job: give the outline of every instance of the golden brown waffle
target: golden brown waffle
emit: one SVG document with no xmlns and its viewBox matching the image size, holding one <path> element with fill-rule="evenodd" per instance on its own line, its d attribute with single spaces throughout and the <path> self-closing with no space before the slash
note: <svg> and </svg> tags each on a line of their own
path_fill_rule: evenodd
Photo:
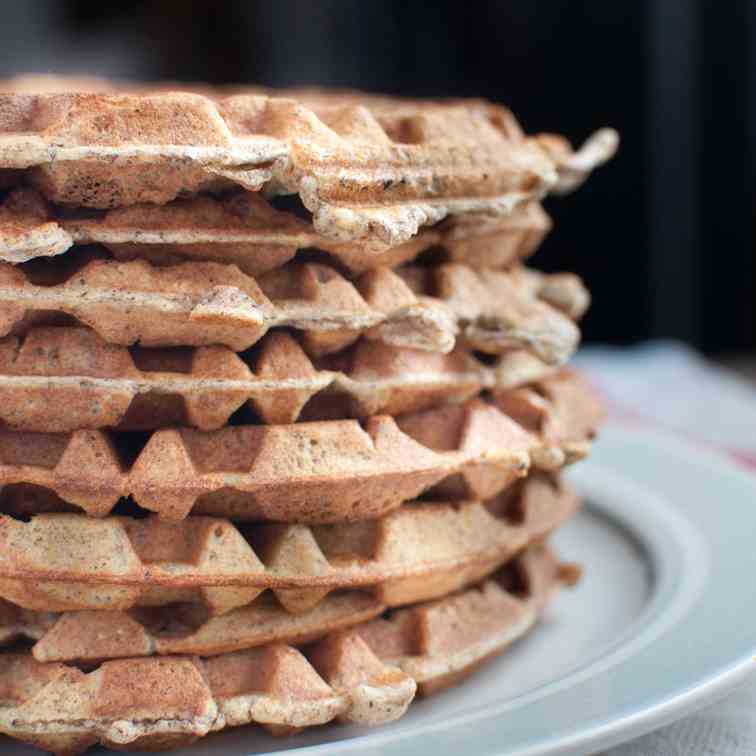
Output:
<svg viewBox="0 0 756 756">
<path fill-rule="evenodd" d="M 354 272 L 380 267 L 390 267 L 412 260 L 423 250 L 433 247 L 450 261 L 463 262 L 478 267 L 501 268 L 523 259 L 535 251 L 551 227 L 551 221 L 538 203 L 533 202 L 507 216 L 495 218 L 450 219 L 421 232 L 408 242 L 377 252 L 358 244 L 334 242 L 315 232 L 311 224 L 291 213 L 277 210 L 259 194 L 246 192 L 223 197 L 202 196 L 175 200 L 165 205 L 137 205 L 105 211 L 90 211 L 85 214 L 49 204 L 36 190 L 26 187 L 10 192 L 0 206 L 0 260 L 18 264 L 35 258 L 62 254 L 76 244 L 102 244 L 120 259 L 146 258 L 161 264 L 180 262 L 184 259 L 234 263 L 245 273 L 256 277 L 288 262 L 302 249 L 324 251 Z"/>
<path fill-rule="evenodd" d="M 426 409 L 442 403 L 465 401 L 485 389 L 501 391 L 548 375 L 550 368 L 525 352 L 512 352 L 489 367 L 461 348 L 447 354 L 399 348 L 376 341 L 362 340 L 348 352 L 314 364 L 290 333 L 268 333 L 253 352 L 241 357 L 223 345 L 192 348 L 128 348 L 108 344 L 87 328 L 36 327 L 23 338 L 12 336 L 0 341 L 0 422 L 19 430 L 58 432 L 113 427 L 123 430 L 149 430 L 170 426 L 190 426 L 212 431 L 223 426 L 237 409 L 247 404 L 263 422 L 274 424 L 294 423 L 303 415 L 305 420 L 359 418 L 380 413 L 395 415 Z"/>
<path fill-rule="evenodd" d="M 547 135 L 528 139 L 507 109 L 479 101 L 419 102 L 358 94 L 249 90 L 226 96 L 211 93 L 126 91 L 87 95 L 70 90 L 63 94 L 30 94 L 28 81 L 20 92 L 12 81 L 3 83 L 0 98 L 0 169 L 15 169 L 53 201 L 100 209 L 145 202 L 163 204 L 179 196 L 241 185 L 247 190 L 297 194 L 312 213 L 316 232 L 338 242 L 356 241 L 380 249 L 409 241 L 422 226 L 438 222 L 450 214 L 477 212 L 506 215 L 519 205 L 557 188 L 571 188 L 616 151 L 618 135 L 609 129 L 599 132 L 576 154 L 562 138 Z M 60 89 L 81 86 L 77 81 L 60 81 Z"/>
<path fill-rule="evenodd" d="M 75 755 L 98 743 L 121 749 L 164 749 L 184 745 L 212 731 L 255 722 L 277 735 L 334 720 L 376 725 L 401 716 L 417 692 L 426 696 L 457 682 L 530 630 L 547 599 L 560 585 L 573 579 L 574 569 L 559 565 L 549 551 L 536 547 L 482 586 L 441 600 L 395 612 L 389 620 L 378 619 L 346 632 L 338 632 L 301 651 L 279 643 L 203 660 L 173 657 L 108 661 L 90 673 L 59 663 L 42 663 L 25 654 L 0 654 L 0 732 L 62 755 Z"/>
<path fill-rule="evenodd" d="M 227 520 L 207 517 L 191 517 L 181 523 L 114 517 L 99 520 L 75 514 L 39 514 L 28 522 L 0 516 L 0 596 L 22 607 L 44 611 L 74 611 L 84 609 L 122 611 L 134 606 L 159 606 L 179 602 L 202 603 L 214 614 L 222 614 L 254 601 L 263 590 L 270 589 L 284 608 L 294 613 L 310 610 L 337 587 L 369 589 L 382 604 L 393 606 L 441 596 L 481 579 L 531 543 L 541 539 L 576 512 L 580 502 L 572 490 L 551 477 L 533 476 L 521 487 L 487 502 L 421 502 L 408 504 L 377 520 L 316 526 L 260 524 L 240 530 Z"/>
<path fill-rule="evenodd" d="M 380 272 L 381 294 L 372 293 L 373 273 L 359 283 L 366 289 L 366 296 L 332 267 L 318 264 L 291 264 L 253 280 L 232 265 L 192 262 L 166 268 L 155 267 L 144 261 L 91 260 L 78 270 L 50 264 L 30 271 L 0 263 L 0 333 L 22 333 L 35 323 L 59 320 L 62 313 L 92 328 L 109 343 L 127 345 L 138 342 L 145 346 L 191 346 L 224 344 L 238 351 L 253 346 L 270 328 L 285 326 L 304 331 L 302 342 L 312 355 L 335 352 L 354 342 L 364 331 L 368 337 L 399 345 L 444 352 L 452 350 L 457 327 L 448 308 L 441 301 L 419 300 L 399 277 L 387 270 Z"/>
<path fill-rule="evenodd" d="M 405 268 L 398 274 L 388 269 L 371 270 L 353 284 L 329 266 L 313 263 L 288 265 L 254 279 L 228 264 L 191 262 L 161 269 L 143 261 L 120 262 L 98 259 L 72 271 L 48 262 L 29 271 L 0 262 L 0 335 L 26 332 L 33 324 L 59 324 L 64 315 L 92 328 L 107 342 L 123 345 L 164 346 L 195 346 L 223 344 L 239 352 L 252 346 L 271 328 L 287 326 L 301 330 L 304 349 L 315 356 L 337 352 L 355 342 L 361 335 L 396 346 L 444 352 L 452 351 L 457 333 L 467 346 L 494 354 L 523 347 L 550 364 L 561 364 L 575 351 L 580 334 L 573 320 L 581 316 L 590 299 L 578 277 L 566 274 L 546 275 L 524 270 L 478 273 L 457 263 L 431 268 Z"/>
<path fill-rule="evenodd" d="M 362 425 L 353 419 L 266 426 L 232 426 L 209 432 L 186 429 L 164 429 L 152 433 L 141 450 L 132 444 L 142 440 L 102 431 L 78 431 L 68 434 L 0 430 L 0 486 L 22 487 L 17 497 L 0 495 L 4 511 L 32 513 L 42 488 L 94 516 L 107 515 L 122 497 L 132 496 L 139 505 L 167 519 L 181 519 L 192 511 L 244 520 L 272 520 L 294 522 L 329 522 L 377 517 L 443 481 L 444 495 L 455 499 L 492 497 L 532 467 L 553 470 L 587 456 L 601 415 L 589 390 L 573 373 L 553 378 L 574 386 L 575 407 L 569 410 L 544 403 L 544 411 L 552 414 L 561 434 L 557 440 L 523 428 L 491 402 L 476 397 L 463 404 L 451 405 L 393 418 L 383 415 L 370 416 Z M 33 502 L 27 510 L 14 510 L 14 498 Z M 553 402 L 564 402 L 563 392 L 555 394 Z"/>
<path fill-rule="evenodd" d="M 345 591 L 331 594 L 306 613 L 293 614 L 285 610 L 271 594 L 264 594 L 250 604 L 220 616 L 211 617 L 198 605 L 171 605 L 166 607 L 134 609 L 130 612 L 100 611 L 83 611 L 55 614 L 25 610 L 0 600 L 0 643 L 8 643 L 14 638 L 24 637 L 37 642 L 31 652 L 38 661 L 96 662 L 114 658 L 175 654 L 210 656 L 251 648 L 275 642 L 299 645 L 316 640 L 331 632 L 364 622 L 381 614 L 386 607 L 366 593 Z"/>
</svg>

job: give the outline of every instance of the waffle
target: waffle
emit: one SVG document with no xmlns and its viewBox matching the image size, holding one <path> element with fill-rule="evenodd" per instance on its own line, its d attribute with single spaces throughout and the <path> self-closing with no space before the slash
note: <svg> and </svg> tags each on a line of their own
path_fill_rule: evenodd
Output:
<svg viewBox="0 0 756 756">
<path fill-rule="evenodd" d="M 402 716 L 415 694 L 428 695 L 456 683 L 528 631 L 558 585 L 575 580 L 574 568 L 559 565 L 549 551 L 537 547 L 479 587 L 432 603 L 394 612 L 390 619 L 376 619 L 349 631 L 336 633 L 301 651 L 279 643 L 202 660 L 172 657 L 108 661 L 89 673 L 61 663 L 41 663 L 28 654 L 0 654 L 0 732 L 65 756 L 77 754 L 98 743 L 120 749 L 163 749 L 180 746 L 225 727 L 259 723 L 276 735 L 335 720 L 375 725 Z"/>
<path fill-rule="evenodd" d="M 145 346 L 192 346 L 222 344 L 239 351 L 249 348 L 271 328 L 286 326 L 304 331 L 303 344 L 313 354 L 331 353 L 352 344 L 364 331 L 372 338 L 387 339 L 398 345 L 448 352 L 453 348 L 456 325 L 442 302 L 418 301 L 402 280 L 386 269 L 380 278 L 384 289 L 379 306 L 371 305 L 350 282 L 330 266 L 315 264 L 291 264 L 254 280 L 229 264 L 190 262 L 167 268 L 157 268 L 144 261 L 120 262 L 95 258 L 78 270 L 49 266 L 28 271 L 0 263 L 0 333 L 22 333 L 32 324 L 48 321 L 57 322 L 62 313 L 90 327 L 109 343 L 128 345 L 137 342 Z"/>
<path fill-rule="evenodd" d="M 12 336 L 0 341 L 0 421 L 17 430 L 60 432 L 111 427 L 123 430 L 147 430 L 178 425 L 210 430 L 221 428 L 240 407 L 247 406 L 266 424 L 290 424 L 302 419 L 364 418 L 373 414 L 399 415 L 470 398 L 484 389 L 500 392 L 549 375 L 550 368 L 525 352 L 513 352 L 490 367 L 460 348 L 448 354 L 394 347 L 377 341 L 363 340 L 344 353 L 314 363 L 290 334 L 282 331 L 267 334 L 254 351 L 240 356 L 222 345 L 193 348 L 128 348 L 107 344 L 89 329 L 66 327 L 36 327 L 23 338 Z"/>
<path fill-rule="evenodd" d="M 332 590 L 347 588 L 369 589 L 381 603 L 392 606 L 438 597 L 477 581 L 533 542 L 541 539 L 576 512 L 579 502 L 573 491 L 553 478 L 533 475 L 525 485 L 487 502 L 421 502 L 408 504 L 376 520 L 315 526 L 260 524 L 240 530 L 227 520 L 208 517 L 191 517 L 181 523 L 162 523 L 153 518 L 137 519 L 114 517 L 99 520 L 75 514 L 43 514 L 27 522 L 0 516 L 0 596 L 24 608 L 45 611 L 73 611 L 93 608 L 121 612 L 135 606 L 162 606 L 179 602 L 202 603 L 215 616 L 252 603 L 263 590 L 270 589 L 284 608 L 293 613 L 311 610 Z"/>
<path fill-rule="evenodd" d="M 10 191 L 0 207 L 0 260 L 21 263 L 35 258 L 62 254 L 75 245 L 101 244 L 119 259 L 145 258 L 161 264 L 171 264 L 187 259 L 234 263 L 247 275 L 257 276 L 281 266 L 294 258 L 299 250 L 320 250 L 352 271 L 358 273 L 376 267 L 392 267 L 413 259 L 421 252 L 432 247 L 443 250 L 445 259 L 480 267 L 499 268 L 506 267 L 532 254 L 551 228 L 551 221 L 538 202 L 532 202 L 506 216 L 495 218 L 452 219 L 421 231 L 411 241 L 377 252 L 355 243 L 340 243 L 324 238 L 308 223 L 292 213 L 277 210 L 260 194 L 244 192 L 222 197 L 202 196 L 175 200 L 165 205 L 137 205 L 105 211 L 92 211 L 85 214 L 48 203 L 35 189 L 25 187 Z"/>
<path fill-rule="evenodd" d="M 490 498 L 527 473 L 529 468 L 554 470 L 587 456 L 601 410 L 577 377 L 567 372 L 552 379 L 575 385 L 574 395 L 581 402 L 571 411 L 552 406 L 546 398 L 542 408 L 561 433 L 557 443 L 535 430 L 526 430 L 492 403 L 475 397 L 464 404 L 446 406 L 393 418 L 383 415 L 370 416 L 362 425 L 356 420 L 324 421 L 271 426 L 231 426 L 207 433 L 188 429 L 163 429 L 151 434 L 142 448 L 133 446 L 143 439 L 100 431 L 78 431 L 68 434 L 0 430 L 0 486 L 17 487 L 0 495 L 0 505 L 7 511 L 28 515 L 40 499 L 49 508 L 56 497 L 42 495 L 41 489 L 95 516 L 107 515 L 121 498 L 132 495 L 137 504 L 167 519 L 181 519 L 191 512 L 227 516 L 237 520 L 274 520 L 288 522 L 329 522 L 377 517 L 434 486 L 447 498 Z M 17 511 L 12 501 L 30 499 L 33 508 Z M 553 401 L 562 402 L 566 392 L 557 392 Z"/>
<path fill-rule="evenodd" d="M 36 660 L 44 662 L 56 661 L 90 663 L 116 658 L 162 655 L 190 655 L 211 656 L 247 649 L 274 642 L 298 645 L 311 642 L 339 629 L 351 627 L 380 615 L 386 607 L 365 592 L 345 591 L 331 594 L 306 613 L 293 614 L 287 611 L 269 594 L 264 594 L 248 605 L 219 616 L 211 617 L 198 605 L 173 605 L 168 607 L 135 609 L 129 613 L 109 611 L 81 611 L 58 614 L 25 610 L 0 600 L 0 643 L 9 643 L 15 638 L 37 640 L 31 652 Z"/>
<path fill-rule="evenodd" d="M 5 264 L 0 267 L 0 331 L 21 330 L 26 323 L 39 321 L 29 314 L 61 311 L 94 328 L 107 342 L 122 344 L 139 342 L 144 346 L 225 344 L 239 351 L 253 345 L 270 327 L 287 326 L 304 330 L 303 344 L 311 354 L 334 353 L 355 341 L 363 329 L 367 337 L 400 346 L 450 352 L 457 331 L 470 347 L 495 354 L 514 348 L 528 348 L 547 363 L 565 362 L 576 346 L 580 335 L 572 320 L 581 317 L 590 299 L 578 277 L 567 274 L 545 275 L 520 268 L 509 272 L 475 271 L 457 263 L 428 268 L 406 267 L 395 273 L 386 268 L 372 271 L 352 284 L 329 266 L 314 264 L 288 265 L 254 280 L 232 266 L 212 263 L 185 263 L 171 268 L 156 268 L 143 261 L 123 262 L 92 260 L 79 270 L 41 269 L 26 272 Z M 50 276 L 68 275 L 62 282 Z"/>
<path fill-rule="evenodd" d="M 516 348 L 528 349 L 544 361 L 554 364 L 565 361 L 578 345 L 579 331 L 573 320 L 581 315 L 589 300 L 578 278 L 564 274 L 548 276 L 524 270 L 482 276 L 457 263 L 428 269 L 408 268 L 396 273 L 386 268 L 368 272 L 353 284 L 329 266 L 311 263 L 286 265 L 254 280 L 232 265 L 192 262 L 166 268 L 155 267 L 144 261 L 121 262 L 95 258 L 76 271 L 46 264 L 29 271 L 0 262 L 0 335 L 25 332 L 34 325 L 59 323 L 64 315 L 92 328 L 107 342 L 121 345 L 166 346 L 196 346 L 222 344 L 240 352 L 252 346 L 271 328 L 284 326 L 302 330 L 302 346 L 314 357 L 336 352 L 355 342 L 361 335 L 396 346 L 444 352 L 452 351 L 457 333 L 470 348 L 496 353 Z"/>
<path fill-rule="evenodd" d="M 505 214 L 554 188 L 573 188 L 595 166 L 607 160 L 617 148 L 617 134 L 602 129 L 576 154 L 562 138 L 551 136 L 525 137 L 509 110 L 480 101 L 422 102 L 355 94 L 249 90 L 226 96 L 203 89 L 203 93 L 132 90 L 93 95 L 75 91 L 80 82 L 63 80 L 54 88 L 69 92 L 27 94 L 33 83 L 20 92 L 12 81 L 0 86 L 0 137 L 0 168 L 20 171 L 25 182 L 35 186 L 52 201 L 88 207 L 105 208 L 141 203 L 164 204 L 182 195 L 241 186 L 248 190 L 298 195 L 311 214 L 318 234 L 338 242 L 357 242 L 379 250 L 409 241 L 422 226 L 435 223 L 448 215 L 478 212 Z"/>
</svg>

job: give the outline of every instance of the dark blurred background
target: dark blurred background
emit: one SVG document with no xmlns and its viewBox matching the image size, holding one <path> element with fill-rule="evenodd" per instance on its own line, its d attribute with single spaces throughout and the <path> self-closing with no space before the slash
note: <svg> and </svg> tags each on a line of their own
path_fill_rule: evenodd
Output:
<svg viewBox="0 0 756 756">
<path fill-rule="evenodd" d="M 756 145 L 756 3 L 751 0 L 700 3 L 693 0 L 651 0 L 628 2 L 597 0 L 391 2 L 387 0 L 271 0 L 256 2 L 182 2 L 170 0 L 123 4 L 93 0 L 28 0 L 2 4 L 0 76 L 26 71 L 79 72 L 142 79 L 349 86 L 405 95 L 438 96 L 482 96 L 510 105 L 529 132 L 556 130 L 578 143 L 600 125 L 617 127 L 623 139 L 620 155 L 572 196 L 547 202 L 557 227 L 534 261 L 543 268 L 577 270 L 594 292 L 594 305 L 584 325 L 587 339 L 622 344 L 653 337 L 678 337 L 712 354 L 753 352 L 756 323 L 754 249 L 754 149 Z"/>
</svg>

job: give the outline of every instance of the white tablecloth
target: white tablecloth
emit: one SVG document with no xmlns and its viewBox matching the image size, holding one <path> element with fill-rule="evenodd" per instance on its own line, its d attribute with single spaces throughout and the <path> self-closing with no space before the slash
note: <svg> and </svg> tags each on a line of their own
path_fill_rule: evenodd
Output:
<svg viewBox="0 0 756 756">
<path fill-rule="evenodd" d="M 708 445 L 723 450 L 756 473 L 756 389 L 746 381 L 705 361 L 694 352 L 679 344 L 659 342 L 629 349 L 589 348 L 582 351 L 576 362 L 589 373 L 606 396 L 614 419 L 626 423 L 646 423 L 685 437 L 691 442 Z M 607 756 L 756 756 L 756 678 L 720 703 L 646 736 L 605 752 Z"/>
</svg>

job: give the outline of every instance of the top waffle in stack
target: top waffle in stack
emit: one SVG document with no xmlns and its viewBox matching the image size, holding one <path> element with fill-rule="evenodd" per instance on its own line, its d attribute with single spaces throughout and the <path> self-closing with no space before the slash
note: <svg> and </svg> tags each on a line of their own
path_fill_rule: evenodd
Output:
<svg viewBox="0 0 756 756">
<path fill-rule="evenodd" d="M 101 742 L 119 747 L 173 746 L 226 726 L 256 721 L 279 733 L 333 719 L 373 723 L 399 717 L 417 690 L 431 692 L 453 682 L 528 629 L 554 588 L 575 578 L 541 544 L 579 505 L 557 471 L 587 454 L 603 412 L 585 382 L 564 366 L 579 342 L 577 322 L 590 301 L 582 282 L 571 274 L 543 275 L 522 265 L 552 225 L 538 202 L 548 192 L 572 189 L 617 148 L 614 131 L 600 131 L 577 152 L 555 135 L 525 136 L 508 110 L 479 101 L 423 102 L 341 93 L 193 88 L 193 92 L 30 77 L 0 86 L 0 189 L 0 644 L 31 638 L 35 648 L 0 656 L 0 731 L 64 754 Z"/>
<path fill-rule="evenodd" d="M 552 136 L 525 137 L 509 110 L 480 101 L 422 102 L 361 95 L 253 90 L 195 93 L 146 91 L 142 88 L 87 83 L 82 93 L 76 82 L 23 80 L 2 86 L 7 93 L 0 101 L 0 167 L 10 185 L 20 180 L 38 188 L 49 201 L 62 205 L 104 209 L 149 203 L 163 205 L 185 195 L 239 188 L 270 195 L 295 194 L 312 214 L 312 231 L 330 241 L 348 243 L 378 252 L 411 241 L 421 227 L 473 213 L 508 216 L 513 209 L 552 190 L 576 186 L 593 166 L 607 159 L 617 146 L 614 131 L 601 131 L 576 154 L 563 139 Z M 290 223 L 279 226 L 263 211 L 259 220 L 243 214 L 228 230 L 220 213 L 209 212 L 194 228 L 192 221 L 134 213 L 110 222 L 101 216 L 93 227 L 134 229 L 145 223 L 148 229 L 167 231 L 167 244 L 175 231 L 178 246 L 204 243 L 192 234 L 214 231 L 252 232 L 258 228 L 272 232 L 269 241 L 289 247 L 312 246 L 313 237 L 292 237 Z M 253 244 L 267 241 L 259 237 L 245 240 Z M 123 240 L 135 242 L 127 230 Z"/>
</svg>

